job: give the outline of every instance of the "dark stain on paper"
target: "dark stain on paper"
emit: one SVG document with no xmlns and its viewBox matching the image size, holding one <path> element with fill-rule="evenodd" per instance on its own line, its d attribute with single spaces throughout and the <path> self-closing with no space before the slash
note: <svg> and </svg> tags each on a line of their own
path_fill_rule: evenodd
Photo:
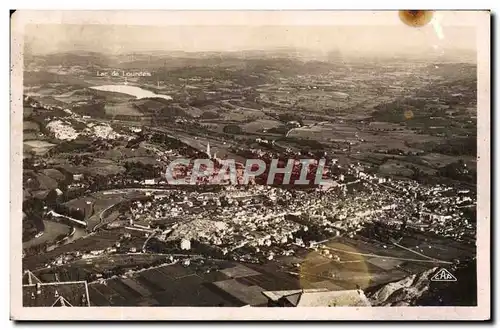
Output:
<svg viewBox="0 0 500 330">
<path fill-rule="evenodd" d="M 399 18 L 406 24 L 406 25 L 414 27 L 421 27 L 429 23 L 432 19 L 433 15 L 433 11 L 425 10 L 403 10 L 399 11 Z"/>
</svg>

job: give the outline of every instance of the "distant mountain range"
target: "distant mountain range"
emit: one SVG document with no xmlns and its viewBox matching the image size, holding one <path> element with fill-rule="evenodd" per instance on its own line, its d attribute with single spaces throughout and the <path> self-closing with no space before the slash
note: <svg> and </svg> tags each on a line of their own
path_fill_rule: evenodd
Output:
<svg viewBox="0 0 500 330">
<path fill-rule="evenodd" d="M 412 49 L 404 50 L 395 54 L 391 54 L 379 52 L 348 52 L 340 50 L 332 50 L 324 52 L 306 49 L 283 47 L 274 49 L 262 50 L 216 51 L 196 52 L 155 50 L 115 54 L 81 50 L 76 50 L 36 55 L 25 53 L 25 61 L 42 60 L 47 65 L 60 65 L 64 66 L 79 65 L 94 65 L 103 67 L 136 62 L 142 67 L 156 67 L 163 66 L 165 62 L 178 63 L 177 67 L 181 67 L 195 59 L 208 61 L 206 64 L 214 64 L 232 60 L 280 59 L 292 59 L 304 61 L 319 61 L 328 62 L 370 59 L 383 59 L 418 60 L 462 62 L 474 63 L 476 59 L 476 51 L 464 49 L 430 49 L 425 52 L 416 52 Z"/>
</svg>

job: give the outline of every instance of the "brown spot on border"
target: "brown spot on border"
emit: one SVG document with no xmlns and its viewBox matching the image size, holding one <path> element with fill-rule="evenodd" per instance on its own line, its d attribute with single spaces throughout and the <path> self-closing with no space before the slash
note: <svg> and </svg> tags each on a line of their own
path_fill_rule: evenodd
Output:
<svg viewBox="0 0 500 330">
<path fill-rule="evenodd" d="M 433 11 L 425 10 L 399 10 L 399 16 L 402 22 L 409 26 L 414 27 L 421 27 L 426 25 L 432 20 L 433 16 Z"/>
</svg>

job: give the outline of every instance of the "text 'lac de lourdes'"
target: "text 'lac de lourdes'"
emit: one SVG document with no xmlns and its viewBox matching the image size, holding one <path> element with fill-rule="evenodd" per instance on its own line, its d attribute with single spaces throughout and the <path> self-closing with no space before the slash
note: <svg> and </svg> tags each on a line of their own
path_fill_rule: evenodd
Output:
<svg viewBox="0 0 500 330">
<path fill-rule="evenodd" d="M 150 77 L 152 76 L 151 72 L 145 71 L 134 71 L 114 70 L 108 70 L 106 71 L 97 71 L 97 76 L 100 77 L 110 77 L 108 76 L 115 77 Z"/>
</svg>

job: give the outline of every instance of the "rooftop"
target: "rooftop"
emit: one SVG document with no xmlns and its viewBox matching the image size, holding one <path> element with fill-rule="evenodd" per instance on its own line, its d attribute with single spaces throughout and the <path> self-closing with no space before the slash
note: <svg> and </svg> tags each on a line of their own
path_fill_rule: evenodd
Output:
<svg viewBox="0 0 500 330">
<path fill-rule="evenodd" d="M 310 289 L 304 290 L 300 289 L 298 290 L 274 291 L 264 291 L 263 295 L 274 302 L 282 302 L 286 305 L 290 305 L 296 307 L 318 307 L 351 306 L 371 306 L 370 303 L 362 290 L 352 290 L 330 291 L 326 289 Z"/>
<path fill-rule="evenodd" d="M 39 282 L 32 284 L 23 285 L 23 306 L 28 307 L 42 307 L 65 306 L 73 306 L 90 307 L 89 297 L 87 283 L 86 281 L 75 281 L 73 282 L 64 282 L 42 283 Z"/>
</svg>

